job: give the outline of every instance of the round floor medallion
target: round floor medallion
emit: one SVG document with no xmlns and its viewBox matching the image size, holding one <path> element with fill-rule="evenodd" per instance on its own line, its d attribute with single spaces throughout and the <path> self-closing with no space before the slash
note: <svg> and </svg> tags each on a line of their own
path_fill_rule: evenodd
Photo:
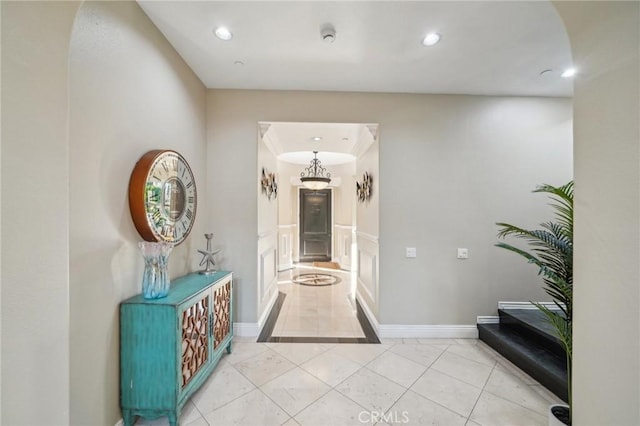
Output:
<svg viewBox="0 0 640 426">
<path fill-rule="evenodd" d="M 297 284 L 311 286 L 327 286 L 337 284 L 342 281 L 340 278 L 332 275 L 327 274 L 315 273 L 305 273 L 293 277 L 292 282 Z"/>
</svg>

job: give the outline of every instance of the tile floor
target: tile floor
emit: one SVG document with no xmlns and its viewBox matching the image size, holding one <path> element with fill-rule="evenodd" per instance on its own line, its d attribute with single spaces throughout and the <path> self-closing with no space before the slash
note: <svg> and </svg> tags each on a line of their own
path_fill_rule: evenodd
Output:
<svg viewBox="0 0 640 426">
<path fill-rule="evenodd" d="M 287 426 L 304 425 L 407 425 L 515 426 L 546 425 L 545 410 L 550 403 L 560 402 L 556 397 L 483 343 L 475 339 L 382 339 L 382 344 L 255 343 L 253 338 L 234 338 L 232 355 L 225 354 L 208 380 L 184 407 L 180 420 L 181 425 L 197 426 L 218 425 L 283 425 Z M 152 421 L 139 420 L 138 424 L 167 425 L 166 417 Z"/>
<path fill-rule="evenodd" d="M 356 277 L 353 273 L 332 269 L 314 268 L 310 266 L 300 266 L 291 270 L 280 272 L 278 278 L 278 290 L 287 294 L 271 336 L 288 337 L 350 337 L 361 338 L 365 336 L 356 315 L 356 311 L 353 288 Z M 318 286 L 301 285 L 292 282 L 292 278 L 298 274 L 318 273 L 327 274 L 340 278 L 340 282 L 334 285 Z"/>
<path fill-rule="evenodd" d="M 382 344 L 256 343 L 254 338 L 234 338 L 232 355 L 225 354 L 209 379 L 184 407 L 180 420 L 181 425 L 196 426 L 324 425 L 329 426 L 354 425 L 376 425 L 507 426 L 546 425 L 546 408 L 560 400 L 483 343 L 475 339 L 382 339 Z M 356 318 L 352 287 L 354 276 L 347 272 L 302 266 L 279 274 L 279 290 L 287 294 L 271 336 L 328 337 L 365 337 Z M 292 276 L 311 272 L 321 272 L 341 277 L 341 283 L 330 286 L 314 287 L 291 283 Z M 150 421 L 140 419 L 137 424 L 167 425 L 167 418 Z"/>
</svg>

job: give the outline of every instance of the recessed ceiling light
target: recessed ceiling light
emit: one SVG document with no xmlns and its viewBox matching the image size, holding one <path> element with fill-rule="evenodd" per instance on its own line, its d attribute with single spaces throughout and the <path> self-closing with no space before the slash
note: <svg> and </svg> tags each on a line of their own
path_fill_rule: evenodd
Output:
<svg viewBox="0 0 640 426">
<path fill-rule="evenodd" d="M 576 72 L 577 72 L 575 68 L 569 68 L 562 72 L 561 77 L 567 78 L 575 76 Z"/>
<path fill-rule="evenodd" d="M 233 36 L 229 29 L 225 27 L 217 27 L 214 32 L 216 36 L 220 39 L 224 41 L 228 41 L 232 39 Z"/>
<path fill-rule="evenodd" d="M 437 33 L 430 33 L 425 36 L 425 37 L 422 42 L 424 46 L 432 46 L 438 43 L 441 39 L 441 35 Z"/>
<path fill-rule="evenodd" d="M 240 61 L 241 60 L 236 60 L 235 62 L 234 60 L 234 65 L 237 66 L 241 67 L 244 66 L 244 62 Z"/>
<path fill-rule="evenodd" d="M 311 140 L 315 141 L 319 141 L 322 140 L 322 137 L 316 136 L 311 138 L 313 139 Z"/>
</svg>

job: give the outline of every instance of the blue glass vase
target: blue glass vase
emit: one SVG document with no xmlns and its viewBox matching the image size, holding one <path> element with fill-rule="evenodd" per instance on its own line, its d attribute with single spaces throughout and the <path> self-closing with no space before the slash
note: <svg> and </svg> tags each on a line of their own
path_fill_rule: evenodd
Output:
<svg viewBox="0 0 640 426">
<path fill-rule="evenodd" d="M 159 242 L 145 242 L 138 242 L 138 244 L 145 261 L 145 265 L 142 282 L 142 294 L 145 299 L 154 299 L 166 297 L 169 291 L 170 283 L 167 267 L 169 254 L 172 252 L 173 245 L 169 243 Z"/>
</svg>

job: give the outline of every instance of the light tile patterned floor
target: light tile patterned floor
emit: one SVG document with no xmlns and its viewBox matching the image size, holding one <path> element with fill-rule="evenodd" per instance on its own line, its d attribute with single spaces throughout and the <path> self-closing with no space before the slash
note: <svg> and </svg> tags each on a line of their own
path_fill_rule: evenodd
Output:
<svg viewBox="0 0 640 426">
<path fill-rule="evenodd" d="M 546 425 L 545 413 L 548 405 L 561 401 L 483 343 L 474 339 L 385 339 L 379 344 L 253 343 L 255 339 L 234 338 L 232 355 L 225 355 L 209 379 L 185 406 L 181 416 L 181 425 L 197 426 L 324 425 L 329 426 L 352 425 L 408 425 L 515 426 Z M 166 417 L 152 421 L 139 420 L 138 424 L 167 425 Z"/>
<path fill-rule="evenodd" d="M 294 269 L 278 273 L 278 290 L 287 295 L 273 330 L 272 336 L 288 337 L 365 337 L 357 318 L 353 289 L 356 277 L 352 273 L 333 269 L 315 268 L 308 266 L 300 266 Z M 317 273 L 327 274 L 338 277 L 341 281 L 337 284 L 317 287 L 292 283 L 292 278 L 298 274 Z"/>
<path fill-rule="evenodd" d="M 258 426 L 263 425 L 319 425 L 323 426 L 358 425 L 407 425 L 516 426 L 545 425 L 547 406 L 560 400 L 483 343 L 474 339 L 387 339 L 375 344 L 256 343 L 254 338 L 235 338 L 231 355 L 225 355 L 210 378 L 184 407 L 180 424 L 189 426 L 226 425 Z M 288 293 L 273 332 L 273 336 L 363 337 L 362 329 L 357 321 L 352 293 L 353 277 L 345 272 L 301 267 L 279 274 L 279 290 Z M 340 276 L 342 283 L 318 288 L 290 283 L 293 275 L 315 271 Z M 140 420 L 138 424 L 167 425 L 167 418 L 151 421 Z"/>
</svg>

